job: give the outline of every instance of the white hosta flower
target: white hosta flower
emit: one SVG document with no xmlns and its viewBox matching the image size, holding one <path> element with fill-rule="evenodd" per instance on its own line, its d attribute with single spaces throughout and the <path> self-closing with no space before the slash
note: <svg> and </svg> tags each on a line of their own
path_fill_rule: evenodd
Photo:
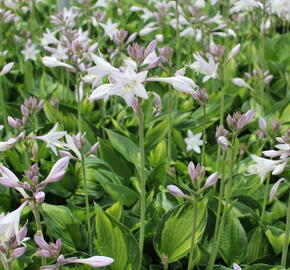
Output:
<svg viewBox="0 0 290 270">
<path fill-rule="evenodd" d="M 62 145 L 60 141 L 58 140 L 60 139 L 66 135 L 66 132 L 64 131 L 57 131 L 58 127 L 58 123 L 56 123 L 52 129 L 47 134 L 42 136 L 37 136 L 33 138 L 41 140 L 47 143 L 46 147 L 51 148 L 51 149 L 57 156 L 57 151 L 56 147 L 61 147 Z"/>
<path fill-rule="evenodd" d="M 263 182 L 266 176 L 269 172 L 271 172 L 276 169 L 276 168 L 281 162 L 281 160 L 272 160 L 259 157 L 255 155 L 251 155 L 252 159 L 257 163 L 253 165 L 250 165 L 248 168 L 248 172 L 251 176 L 253 174 L 258 174 L 260 177 L 261 182 Z"/>
<path fill-rule="evenodd" d="M 68 58 L 68 49 L 64 47 L 59 43 L 57 46 L 57 48 L 54 48 L 46 46 L 44 48 L 49 52 L 52 54 L 51 57 L 56 58 L 58 60 L 67 60 Z"/>
<path fill-rule="evenodd" d="M 254 9 L 255 8 L 263 8 L 263 4 L 256 0 L 239 0 L 234 2 L 234 6 L 230 9 L 230 13 L 234 13 L 244 11 L 250 11 Z"/>
<path fill-rule="evenodd" d="M 189 77 L 182 76 L 176 75 L 178 76 L 163 78 L 148 78 L 147 81 L 154 81 L 165 82 L 170 84 L 177 90 L 184 93 L 188 93 L 190 94 L 194 93 L 196 88 L 198 88 L 198 86 L 194 83 L 192 79 L 188 78 Z"/>
<path fill-rule="evenodd" d="M 23 209 L 26 205 L 27 205 L 28 201 L 24 202 L 19 208 L 12 212 L 6 215 L 2 214 L 0 214 L 0 246 L 5 245 L 11 239 L 16 236 L 16 239 L 19 243 L 19 226 L 20 216 Z"/>
<path fill-rule="evenodd" d="M 16 184 L 19 183 L 19 180 L 15 174 L 10 170 L 2 164 L 0 164 L 0 175 L 4 178 L 6 178 L 10 180 Z M 29 198 L 29 195 L 25 192 L 23 188 L 19 187 L 15 187 L 16 190 L 25 198 Z"/>
<path fill-rule="evenodd" d="M 192 64 L 189 67 L 193 69 L 197 72 L 204 74 L 206 76 L 203 78 L 203 82 L 206 82 L 208 79 L 213 78 L 217 78 L 218 74 L 218 64 L 216 64 L 213 57 L 209 54 L 208 55 L 208 62 L 204 59 L 201 57 L 199 53 L 197 53 L 193 55 L 196 61 Z"/>
<path fill-rule="evenodd" d="M 74 69 L 74 67 L 68 64 L 62 62 L 58 60 L 54 57 L 42 57 L 42 62 L 45 66 L 50 67 L 66 67 L 70 69 Z"/>
<path fill-rule="evenodd" d="M 114 35 L 117 33 L 118 29 L 119 28 L 117 28 L 119 24 L 117 23 L 112 23 L 112 20 L 109 18 L 106 23 L 107 24 L 101 23 L 100 24 L 100 25 L 104 30 L 105 33 L 104 34 L 105 36 L 109 36 L 110 40 L 113 40 Z"/>
<path fill-rule="evenodd" d="M 56 32 L 57 31 L 53 32 L 52 32 L 48 29 L 47 28 L 45 33 L 43 33 L 43 36 L 41 40 L 41 46 L 46 46 L 52 44 L 58 44 L 59 42 L 56 38 L 55 36 Z"/>
<path fill-rule="evenodd" d="M 234 263 L 233 266 L 233 270 L 242 270 L 242 269 L 238 264 Z"/>
<path fill-rule="evenodd" d="M 28 41 L 25 45 L 25 47 L 21 52 L 24 56 L 24 60 L 26 61 L 31 60 L 35 61 L 36 59 L 36 55 L 41 51 L 37 49 L 37 45 L 36 44 L 32 44 L 32 43 L 29 39 Z"/>
<path fill-rule="evenodd" d="M 192 150 L 196 152 L 197 153 L 201 153 L 201 151 L 200 146 L 203 145 L 203 141 L 201 140 L 202 134 L 201 132 L 196 134 L 193 134 L 192 131 L 188 130 L 188 137 L 184 139 L 187 145 L 186 151 L 188 151 Z"/>
<path fill-rule="evenodd" d="M 231 51 L 228 58 L 227 57 L 227 61 L 228 61 L 233 58 L 238 54 L 240 50 L 241 44 L 239 44 L 235 46 Z"/>
<path fill-rule="evenodd" d="M 0 152 L 3 152 L 13 147 L 15 143 L 19 141 L 20 139 L 24 137 L 24 132 L 21 132 L 17 137 L 8 139 L 6 142 L 0 142 Z"/>
<path fill-rule="evenodd" d="M 74 142 L 73 137 L 68 134 L 67 133 L 65 137 L 66 139 L 66 144 L 63 145 L 69 149 L 69 150 L 73 151 L 79 160 L 82 160 L 82 156 L 79 150 Z"/>
</svg>

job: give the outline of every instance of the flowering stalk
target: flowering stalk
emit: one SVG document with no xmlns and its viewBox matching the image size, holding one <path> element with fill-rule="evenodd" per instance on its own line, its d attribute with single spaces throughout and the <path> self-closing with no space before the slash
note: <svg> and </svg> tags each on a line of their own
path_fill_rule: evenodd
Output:
<svg viewBox="0 0 290 270">
<path fill-rule="evenodd" d="M 145 229 L 145 223 L 146 201 L 146 189 L 145 168 L 145 160 L 144 139 L 144 117 L 141 104 L 141 100 L 139 100 L 139 103 L 137 113 L 139 129 L 139 138 L 140 160 L 140 169 L 139 169 L 141 189 L 141 203 L 140 224 L 139 245 L 140 257 L 140 261 L 139 268 L 140 270 L 142 266 L 143 250 L 144 245 Z"/>
<path fill-rule="evenodd" d="M 2 88 L 2 79 L 0 75 L 0 105 L 2 109 L 2 117 L 4 125 L 6 132 L 8 131 L 7 114 L 4 99 L 4 90 Z M 4 24 L 0 23 L 0 40 L 3 41 L 3 25 Z M 2 51 L 1 41 L 0 44 L 0 51 Z M 0 61 L 0 66 L 2 66 L 2 61 Z"/>
<path fill-rule="evenodd" d="M 268 175 L 266 181 L 266 183 L 264 195 L 262 208 L 260 220 L 260 225 L 262 226 L 263 224 L 266 208 L 268 197 L 268 190 L 270 182 L 270 175 Z"/>
<path fill-rule="evenodd" d="M 171 168 L 170 167 L 171 159 L 172 159 L 171 155 L 172 145 L 172 119 L 173 107 L 172 92 L 172 88 L 173 87 L 169 86 L 168 107 L 168 134 L 167 157 L 168 164 L 167 169 Z"/>
<path fill-rule="evenodd" d="M 83 176 L 84 182 L 85 195 L 86 213 L 87 224 L 88 234 L 89 238 L 88 236 L 89 253 L 91 256 L 92 252 L 91 237 L 92 229 L 91 231 L 90 214 L 90 209 L 88 193 L 88 187 L 87 182 L 86 173 L 84 157 L 82 154 L 82 159 L 81 163 Z"/>
<path fill-rule="evenodd" d="M 210 254 L 209 265 L 209 269 L 212 269 L 215 261 L 218 248 L 219 244 L 218 239 L 218 233 L 220 230 L 220 222 L 222 206 L 222 203 L 224 195 L 225 183 L 225 158 L 226 151 L 223 151 L 222 154 L 222 166 L 221 181 L 219 195 L 218 207 L 216 217 L 216 221 L 213 240 L 214 241 L 213 244 L 212 252 Z"/>
<path fill-rule="evenodd" d="M 206 136 L 206 125 L 205 127 L 206 119 L 206 104 L 204 104 L 202 105 L 203 113 L 203 136 L 202 134 L 203 138 L 202 152 L 201 159 L 201 164 L 204 165 L 205 159 L 205 152 Z"/>
<path fill-rule="evenodd" d="M 179 0 L 175 0 L 175 8 L 176 24 L 176 66 L 179 67 L 180 63 L 180 55 L 181 57 L 180 48 L 180 37 L 179 20 L 179 9 L 178 11 L 179 4 Z"/>
<path fill-rule="evenodd" d="M 290 233 L 290 190 L 289 192 L 288 206 L 287 211 L 287 219 L 286 226 L 285 239 L 282 254 L 281 265 L 284 270 L 284 268 L 286 269 L 287 258 L 288 252 L 289 241 Z"/>
<path fill-rule="evenodd" d="M 188 264 L 187 270 L 192 270 L 193 268 L 193 262 L 194 248 L 196 247 L 195 240 L 196 231 L 197 219 L 197 213 L 198 199 L 198 195 L 196 195 L 194 196 L 193 207 L 193 218 L 192 222 L 193 222 L 192 226 L 191 243 L 189 259 Z"/>
<path fill-rule="evenodd" d="M 223 232 L 226 219 L 228 210 L 229 199 L 230 199 L 232 187 L 233 173 L 233 169 L 235 162 L 235 143 L 237 136 L 237 132 L 234 132 L 232 139 L 232 144 L 231 142 L 232 147 L 230 159 L 229 175 L 229 179 L 227 185 L 227 191 L 225 194 L 225 204 L 219 228 L 215 245 L 217 245 L 216 246 L 211 255 L 211 260 L 208 266 L 207 270 L 212 270 L 214 265 L 218 250 L 220 241 L 221 240 L 221 236 Z"/>
</svg>

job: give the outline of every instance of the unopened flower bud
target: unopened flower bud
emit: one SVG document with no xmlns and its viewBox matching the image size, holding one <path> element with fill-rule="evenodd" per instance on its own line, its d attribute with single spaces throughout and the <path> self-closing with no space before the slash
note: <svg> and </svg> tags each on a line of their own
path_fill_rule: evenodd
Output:
<svg viewBox="0 0 290 270">
<path fill-rule="evenodd" d="M 29 109 L 25 106 L 22 104 L 21 107 L 21 112 L 23 116 L 28 117 L 29 117 Z"/>
<path fill-rule="evenodd" d="M 270 192 L 269 200 L 272 201 L 274 198 L 276 194 L 280 184 L 286 180 L 285 178 L 282 178 L 278 180 L 273 186 Z"/>
<path fill-rule="evenodd" d="M 162 109 L 162 104 L 161 99 L 159 95 L 157 93 L 153 92 L 152 95 L 153 93 L 154 101 L 154 113 L 155 115 L 159 115 L 161 113 Z"/>
<path fill-rule="evenodd" d="M 264 82 L 266 85 L 269 85 L 271 82 L 273 78 L 273 75 L 267 75 L 269 76 L 265 77 Z"/>
<path fill-rule="evenodd" d="M 18 129 L 21 125 L 21 121 L 19 119 L 15 119 L 9 116 L 8 115 L 7 120 L 9 125 L 13 128 L 14 128 Z"/>
<path fill-rule="evenodd" d="M 228 148 L 228 142 L 226 138 L 227 137 L 221 136 L 217 139 L 217 143 L 220 145 L 221 145 L 222 148 L 225 152 Z"/>
<path fill-rule="evenodd" d="M 98 143 L 100 142 L 96 142 L 90 149 L 88 153 L 86 154 L 88 155 L 92 155 L 96 154 L 96 153 L 98 149 L 100 144 Z"/>
<path fill-rule="evenodd" d="M 198 175 L 197 171 L 196 171 L 194 163 L 191 161 L 188 165 L 188 173 L 190 177 L 193 184 L 195 184 L 197 179 Z"/>
<path fill-rule="evenodd" d="M 278 120 L 272 120 L 271 123 L 273 132 L 276 133 L 278 133 L 280 131 L 281 127 L 281 125 Z"/>
<path fill-rule="evenodd" d="M 204 188 L 207 188 L 211 186 L 215 185 L 218 179 L 218 173 L 216 172 L 212 174 L 208 177 L 204 186 Z"/>
<path fill-rule="evenodd" d="M 34 196 L 34 200 L 35 198 L 36 203 L 41 204 L 44 202 L 45 198 L 45 193 L 42 191 L 37 192 Z"/>
<path fill-rule="evenodd" d="M 20 247 L 15 249 L 14 248 L 12 255 L 13 258 L 15 259 L 21 257 L 25 252 L 27 248 L 25 247 Z"/>
<path fill-rule="evenodd" d="M 264 118 L 263 117 L 259 117 L 258 124 L 259 124 L 259 128 L 264 131 L 266 132 L 267 130 L 267 124 Z"/>
<path fill-rule="evenodd" d="M 186 196 L 177 186 L 173 185 L 168 185 L 167 188 L 168 190 L 173 196 L 178 197 L 184 197 Z"/>
</svg>

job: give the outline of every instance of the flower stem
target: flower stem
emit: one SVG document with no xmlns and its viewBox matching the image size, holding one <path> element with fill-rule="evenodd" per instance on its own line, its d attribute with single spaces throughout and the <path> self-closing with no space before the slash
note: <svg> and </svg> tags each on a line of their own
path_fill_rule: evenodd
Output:
<svg viewBox="0 0 290 270">
<path fill-rule="evenodd" d="M 203 138 L 202 153 L 201 160 L 201 164 L 204 165 L 205 159 L 205 152 L 206 136 L 206 125 L 205 127 L 206 119 L 206 105 L 204 105 L 206 104 L 202 105 L 203 113 L 203 136 L 202 134 Z"/>
<path fill-rule="evenodd" d="M 169 87 L 168 105 L 168 138 L 167 153 L 167 157 L 168 167 L 169 169 L 172 158 L 171 149 L 172 151 L 172 114 L 173 110 L 172 95 L 172 89 L 173 88 Z"/>
<path fill-rule="evenodd" d="M 196 245 L 195 240 L 196 231 L 197 219 L 197 215 L 198 197 L 196 196 L 194 197 L 193 206 L 193 215 L 192 226 L 191 243 L 189 259 L 188 264 L 187 270 L 192 270 L 193 268 L 193 257 L 194 249 Z"/>
<path fill-rule="evenodd" d="M 233 173 L 233 169 L 235 162 L 235 142 L 237 135 L 235 132 L 233 135 L 231 146 L 232 144 L 231 157 L 230 155 L 229 179 L 227 185 L 227 192 L 225 192 L 225 204 L 218 232 L 216 241 L 215 242 L 215 250 L 212 251 L 211 260 L 207 269 L 212 270 L 217 254 L 221 237 L 222 234 L 224 229 L 225 222 L 227 215 L 229 201 L 231 194 L 232 187 Z"/>
<path fill-rule="evenodd" d="M 33 201 L 31 205 L 32 207 L 32 211 L 34 215 L 37 231 L 38 235 L 39 233 L 41 237 L 43 237 L 43 233 L 41 225 L 40 215 L 39 208 L 38 204 L 34 201 Z M 46 265 L 46 258 L 42 257 L 41 256 L 42 266 Z"/>
<path fill-rule="evenodd" d="M 216 217 L 216 222 L 215 226 L 214 235 L 213 239 L 214 239 L 212 251 L 210 254 L 209 264 L 208 265 L 208 269 L 212 269 L 216 258 L 218 248 L 218 244 L 219 244 L 217 240 L 218 236 L 218 233 L 220 229 L 220 223 L 222 206 L 222 202 L 224 195 L 225 181 L 224 177 L 225 171 L 225 151 L 223 151 L 222 154 L 222 169 L 220 185 L 220 192 L 219 196 L 218 207 Z"/>
<path fill-rule="evenodd" d="M 176 64 L 177 68 L 179 68 L 180 62 L 180 55 L 181 57 L 180 48 L 180 37 L 179 20 L 179 12 L 178 8 L 179 4 L 179 0 L 175 0 L 175 8 L 176 24 Z"/>
<path fill-rule="evenodd" d="M 142 109 L 141 101 L 139 101 L 138 111 L 137 111 L 139 135 L 140 163 L 140 168 L 139 172 L 140 176 L 141 196 L 141 203 L 140 224 L 139 245 L 140 256 L 140 260 L 139 269 L 141 269 L 142 265 L 143 250 L 144 246 L 145 228 L 145 223 L 146 201 L 146 189 L 145 168 L 145 160 L 144 139 L 144 117 Z"/>
<path fill-rule="evenodd" d="M 86 213 L 87 227 L 89 239 L 88 241 L 89 249 L 89 254 L 92 255 L 92 247 L 90 239 L 91 239 L 91 232 L 92 234 L 90 219 L 90 210 L 89 197 L 88 193 L 89 193 L 88 187 L 86 174 L 85 163 L 84 157 L 82 154 L 82 159 L 81 163 L 82 167 L 82 171 L 84 182 L 85 199 Z"/>
<path fill-rule="evenodd" d="M 281 263 L 281 265 L 283 269 L 286 269 L 287 258 L 288 252 L 289 241 L 290 233 L 290 189 L 289 191 L 288 207 L 287 210 L 287 217 L 286 226 L 285 239 L 283 247 Z"/>
<path fill-rule="evenodd" d="M 268 194 L 268 189 L 270 181 L 270 175 L 268 175 L 266 180 L 266 184 L 265 188 L 263 201 L 261 215 L 260 220 L 260 224 L 262 227 L 263 223 L 266 209 Z"/>
</svg>

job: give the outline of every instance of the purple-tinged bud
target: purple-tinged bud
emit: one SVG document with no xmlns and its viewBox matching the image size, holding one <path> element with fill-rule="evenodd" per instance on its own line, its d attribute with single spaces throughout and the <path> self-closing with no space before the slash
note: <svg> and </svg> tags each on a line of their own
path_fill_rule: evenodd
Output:
<svg viewBox="0 0 290 270">
<path fill-rule="evenodd" d="M 13 250 L 12 257 L 14 259 L 21 257 L 26 251 L 27 248 L 25 247 L 19 247 L 21 248 L 17 248 Z"/>
<path fill-rule="evenodd" d="M 234 126 L 235 122 L 231 115 L 228 115 L 226 119 L 228 127 L 232 128 Z"/>
<path fill-rule="evenodd" d="M 137 35 L 137 32 L 136 32 L 132 34 L 131 34 L 128 39 L 127 38 L 126 44 L 128 44 L 132 42 L 136 39 Z"/>
<path fill-rule="evenodd" d="M 15 119 L 9 116 L 8 115 L 7 120 L 9 125 L 13 128 L 18 129 L 21 125 L 21 121 L 18 119 L 17 118 Z"/>
<path fill-rule="evenodd" d="M 218 173 L 216 172 L 212 174 L 208 177 L 204 186 L 204 188 L 207 188 L 212 186 L 215 185 L 218 179 Z"/>
<path fill-rule="evenodd" d="M 240 87 L 243 87 L 248 88 L 252 90 L 254 89 L 241 78 L 235 78 L 231 80 L 233 81 L 232 82 L 236 85 Z"/>
<path fill-rule="evenodd" d="M 241 45 L 239 44 L 235 46 L 231 51 L 229 56 L 227 60 L 228 61 L 233 58 L 239 53 Z"/>
<path fill-rule="evenodd" d="M 272 172 L 272 175 L 277 175 L 281 174 L 284 170 L 287 164 L 287 160 L 286 162 L 284 162 L 280 164 L 278 164 Z"/>
<path fill-rule="evenodd" d="M 44 105 L 44 101 L 42 98 L 38 103 L 37 108 L 38 106 L 38 110 L 36 111 L 40 111 L 43 107 Z"/>
<path fill-rule="evenodd" d="M 165 58 L 167 62 L 171 62 L 170 61 L 173 55 L 173 49 L 170 47 L 166 45 L 167 46 L 161 47 L 163 48 L 158 48 L 159 54 Z"/>
<path fill-rule="evenodd" d="M 139 103 L 138 99 L 134 98 L 132 102 L 131 106 L 135 114 L 138 114 L 139 107 Z"/>
<path fill-rule="evenodd" d="M 273 75 L 269 75 L 264 79 L 264 83 L 267 85 L 269 85 L 271 82 L 273 78 Z"/>
<path fill-rule="evenodd" d="M 205 174 L 205 169 L 202 165 L 198 163 L 196 167 L 197 176 L 197 180 L 199 180 L 203 179 L 203 178 Z"/>
<path fill-rule="evenodd" d="M 35 235 L 34 238 L 35 243 L 42 249 L 49 249 L 49 245 L 43 238 L 43 237 Z"/>
<path fill-rule="evenodd" d="M 23 188 L 26 189 L 31 190 L 31 185 L 27 182 L 25 181 L 23 184 Z"/>
<path fill-rule="evenodd" d="M 153 111 L 155 115 L 159 115 L 161 113 L 162 109 L 162 104 L 160 96 L 157 93 L 153 92 L 152 92 L 154 99 L 153 98 L 154 106 Z"/>
<path fill-rule="evenodd" d="M 56 248 L 59 252 L 61 249 L 62 245 L 62 241 L 59 239 L 57 239 L 55 244 L 56 246 Z"/>
<path fill-rule="evenodd" d="M 24 116 L 23 116 L 21 121 L 22 125 L 25 125 L 27 122 L 28 118 Z"/>
<path fill-rule="evenodd" d="M 173 185 L 169 185 L 168 184 L 167 189 L 173 196 L 178 197 L 184 197 L 186 196 L 177 186 Z"/>
<path fill-rule="evenodd" d="M 281 125 L 278 120 L 272 120 L 271 123 L 272 129 L 274 133 L 278 133 L 280 131 L 281 127 Z"/>
<path fill-rule="evenodd" d="M 242 116 L 237 122 L 237 125 L 236 125 L 238 129 L 241 129 L 252 120 L 255 114 L 255 111 L 254 110 L 250 110 L 248 111 L 244 114 Z"/>
<path fill-rule="evenodd" d="M 190 177 L 193 184 L 195 184 L 197 180 L 198 175 L 196 170 L 195 167 L 194 163 L 191 160 L 190 163 L 188 165 L 188 173 Z"/>
<path fill-rule="evenodd" d="M 259 117 L 258 124 L 260 129 L 265 132 L 267 131 L 267 124 L 264 118 L 263 117 Z"/>
<path fill-rule="evenodd" d="M 144 58 L 145 58 L 151 53 L 155 50 L 157 44 L 157 40 L 152 40 L 154 41 L 151 41 L 145 50 L 144 54 Z"/>
<path fill-rule="evenodd" d="M 100 143 L 98 142 L 96 142 L 90 149 L 88 153 L 86 154 L 89 155 L 95 155 L 97 152 L 99 148 Z"/>
<path fill-rule="evenodd" d="M 208 100 L 208 94 L 206 93 L 206 89 L 204 88 L 200 88 L 200 89 L 192 94 L 193 98 L 198 101 L 201 105 L 205 105 Z"/>
<path fill-rule="evenodd" d="M 242 270 L 242 269 L 238 264 L 234 263 L 233 266 L 233 270 Z"/>
<path fill-rule="evenodd" d="M 253 71 L 253 75 L 257 77 L 259 77 L 261 74 L 261 70 L 258 69 L 254 69 Z"/>
<path fill-rule="evenodd" d="M 218 126 L 217 125 L 215 136 L 216 140 L 217 139 L 222 136 L 227 137 L 228 135 L 228 130 L 226 130 L 222 124 Z"/>
<path fill-rule="evenodd" d="M 155 68 L 162 62 L 163 58 L 164 57 L 157 57 L 154 61 L 150 63 L 148 67 L 145 69 L 147 70 Z"/>
<path fill-rule="evenodd" d="M 21 107 L 21 112 L 23 116 L 28 117 L 29 117 L 29 111 L 27 107 L 22 104 Z"/>
<path fill-rule="evenodd" d="M 273 201 L 274 198 L 276 194 L 280 184 L 287 179 L 283 178 L 282 178 L 280 179 L 275 183 L 271 189 L 269 199 L 270 202 Z"/>
<path fill-rule="evenodd" d="M 249 73 L 245 72 L 244 74 L 246 78 L 251 79 L 252 77 L 253 76 Z"/>
<path fill-rule="evenodd" d="M 57 262 L 60 264 L 64 262 L 65 261 L 65 257 L 62 255 L 61 255 L 57 258 Z"/>
<path fill-rule="evenodd" d="M 62 158 L 55 163 L 46 179 L 39 184 L 41 187 L 47 185 L 47 184 L 52 182 L 56 182 L 63 178 L 64 176 L 69 163 L 70 158 L 69 157 L 65 157 L 63 158 Z"/>
<path fill-rule="evenodd" d="M 40 250 L 39 250 L 35 253 L 36 255 L 41 257 L 50 258 L 51 256 L 51 254 L 48 250 L 42 249 Z"/>
<path fill-rule="evenodd" d="M 54 107 L 58 104 L 58 100 L 55 98 L 51 98 L 50 100 L 50 104 L 53 108 Z"/>
<path fill-rule="evenodd" d="M 255 135 L 257 139 L 258 140 L 262 140 L 265 136 L 265 132 L 262 130 L 260 129 L 256 131 Z"/>
<path fill-rule="evenodd" d="M 34 196 L 34 200 L 35 198 L 36 203 L 41 204 L 44 202 L 45 198 L 45 193 L 42 191 L 37 192 Z"/>
<path fill-rule="evenodd" d="M 31 149 L 32 153 L 32 160 L 36 160 L 38 155 L 38 144 L 36 140 L 34 140 L 32 147 L 32 151 Z"/>
<path fill-rule="evenodd" d="M 0 76 L 2 76 L 8 73 L 13 67 L 14 63 L 12 62 L 10 63 L 9 63 L 3 67 L 3 68 L 0 73 Z"/>
<path fill-rule="evenodd" d="M 217 139 L 217 143 L 221 146 L 224 151 L 227 151 L 228 147 L 228 142 L 226 137 L 222 136 L 221 136 Z"/>
</svg>

